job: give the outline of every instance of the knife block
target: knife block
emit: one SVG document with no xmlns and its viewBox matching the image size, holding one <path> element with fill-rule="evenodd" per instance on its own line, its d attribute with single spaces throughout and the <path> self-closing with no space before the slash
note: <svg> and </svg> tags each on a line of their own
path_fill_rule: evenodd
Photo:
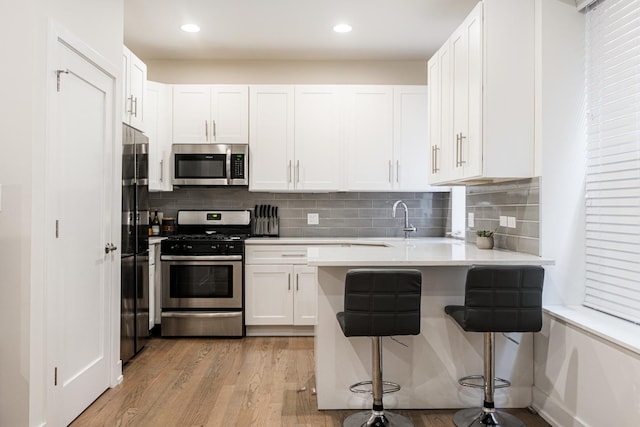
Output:
<svg viewBox="0 0 640 427">
<path fill-rule="evenodd" d="M 279 237 L 279 216 L 271 214 L 272 215 L 261 215 L 260 212 L 268 212 L 270 213 L 277 212 L 277 208 L 275 211 L 270 205 L 260 205 L 256 206 L 258 212 L 254 214 L 252 225 L 252 236 L 257 237 Z M 259 206 L 263 207 L 259 208 Z"/>
</svg>

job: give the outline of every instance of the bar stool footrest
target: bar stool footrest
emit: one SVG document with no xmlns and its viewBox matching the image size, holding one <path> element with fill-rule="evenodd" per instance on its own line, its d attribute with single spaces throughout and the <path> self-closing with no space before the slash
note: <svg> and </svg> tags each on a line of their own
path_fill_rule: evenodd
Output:
<svg viewBox="0 0 640 427">
<path fill-rule="evenodd" d="M 485 379 L 484 375 L 469 375 L 471 376 L 466 376 L 459 379 L 458 383 L 462 386 L 473 388 L 485 388 Z M 505 388 L 510 387 L 511 385 L 510 381 L 501 378 L 495 377 L 494 380 L 494 389 Z"/>
<path fill-rule="evenodd" d="M 362 381 L 349 386 L 349 390 L 354 393 L 365 393 L 372 394 L 372 381 Z M 387 381 L 383 381 L 383 394 L 393 393 L 398 391 L 402 388 L 399 384 Z M 367 388 L 360 388 L 364 386 L 370 386 Z"/>
</svg>

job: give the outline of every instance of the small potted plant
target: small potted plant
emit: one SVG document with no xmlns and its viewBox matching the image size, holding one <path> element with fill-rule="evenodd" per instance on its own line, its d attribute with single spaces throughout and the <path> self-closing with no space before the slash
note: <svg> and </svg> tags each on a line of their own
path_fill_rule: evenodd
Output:
<svg viewBox="0 0 640 427">
<path fill-rule="evenodd" d="M 486 230 L 476 230 L 476 244 L 479 249 L 492 249 L 494 245 L 494 238 L 493 240 L 494 231 Z"/>
</svg>

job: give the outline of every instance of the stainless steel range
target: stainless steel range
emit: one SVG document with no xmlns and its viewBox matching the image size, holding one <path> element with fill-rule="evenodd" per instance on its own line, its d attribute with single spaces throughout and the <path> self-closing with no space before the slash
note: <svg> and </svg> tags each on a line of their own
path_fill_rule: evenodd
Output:
<svg viewBox="0 0 640 427">
<path fill-rule="evenodd" d="M 162 280 L 162 319 L 161 330 L 162 336 L 244 336 L 244 241 L 249 235 L 251 228 L 251 215 L 249 210 L 207 210 L 205 211 L 179 211 L 177 215 L 177 234 L 161 242 Z"/>
</svg>

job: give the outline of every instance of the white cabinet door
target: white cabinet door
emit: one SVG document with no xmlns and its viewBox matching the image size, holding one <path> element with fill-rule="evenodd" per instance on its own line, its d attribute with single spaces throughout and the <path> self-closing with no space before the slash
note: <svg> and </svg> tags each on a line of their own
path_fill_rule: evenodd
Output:
<svg viewBox="0 0 640 427">
<path fill-rule="evenodd" d="M 173 92 L 172 119 L 173 131 L 173 135 L 172 139 L 173 143 L 207 143 L 212 130 L 210 121 L 211 113 L 211 95 L 210 86 L 204 85 L 173 85 Z"/>
<path fill-rule="evenodd" d="M 211 131 L 209 141 L 213 142 L 236 143 L 248 143 L 248 115 L 249 111 L 248 100 L 248 86 L 238 85 L 216 85 L 211 88 Z"/>
<path fill-rule="evenodd" d="M 304 265 L 294 265 L 293 269 L 295 277 L 294 310 L 293 321 L 294 325 L 315 325 L 317 322 L 317 301 L 318 297 L 317 282 L 317 268 Z"/>
<path fill-rule="evenodd" d="M 451 124 L 452 119 L 451 102 L 451 73 L 449 44 L 445 43 L 428 62 L 429 118 L 428 124 L 429 128 L 430 151 L 429 172 L 429 184 L 437 184 L 446 181 L 449 176 L 449 172 L 452 167 L 450 158 L 454 148 Z"/>
<path fill-rule="evenodd" d="M 346 161 L 347 189 L 353 191 L 386 191 L 392 189 L 393 161 L 393 97 L 392 86 L 353 86 L 348 89 L 346 105 L 346 143 L 348 155 Z"/>
<path fill-rule="evenodd" d="M 155 283 L 156 277 L 155 275 L 156 271 L 156 253 L 160 249 L 154 244 L 149 244 L 149 270 L 148 274 L 149 286 L 149 293 L 148 295 L 149 299 L 148 303 L 149 311 L 149 323 L 148 327 L 150 331 L 155 325 L 156 295 Z"/>
<path fill-rule="evenodd" d="M 170 86 L 160 83 L 148 81 L 146 87 L 144 118 L 147 135 L 149 139 L 149 191 L 172 191 L 170 171 L 171 139 L 170 141 L 171 129 L 170 111 L 171 103 L 171 90 Z"/>
<path fill-rule="evenodd" d="M 482 3 L 479 3 L 452 36 L 450 45 L 452 58 L 452 78 L 453 128 L 454 138 L 452 175 L 453 179 L 466 178 L 472 178 L 482 174 L 482 75 Z"/>
<path fill-rule="evenodd" d="M 250 155 L 250 179 L 249 190 L 254 191 L 274 191 L 291 190 L 295 187 L 293 181 L 294 167 L 294 91 L 292 86 L 266 85 L 266 86 L 250 86 L 250 139 L 249 143 Z"/>
<path fill-rule="evenodd" d="M 435 190 L 428 185 L 430 169 L 429 164 L 430 159 L 429 150 L 428 105 L 427 86 L 396 86 L 394 90 L 394 160 L 393 189 L 400 191 L 430 191 Z"/>
<path fill-rule="evenodd" d="M 141 131 L 146 131 L 144 123 L 144 116 L 145 90 L 147 75 L 147 67 L 138 57 L 125 46 L 123 49 L 123 113 L 123 121 L 133 127 Z"/>
<path fill-rule="evenodd" d="M 291 265 L 245 265 L 245 286 L 246 290 L 245 299 L 246 303 L 245 312 L 245 325 L 293 325 L 293 300 L 294 296 L 293 285 L 293 269 Z"/>
<path fill-rule="evenodd" d="M 341 92 L 338 87 L 329 85 L 313 86 L 295 86 L 295 175 L 294 180 L 296 190 L 338 191 L 341 185 L 341 149 L 340 145 L 341 117 Z"/>
<path fill-rule="evenodd" d="M 248 143 L 248 87 L 241 85 L 173 85 L 173 143 L 204 143 L 213 142 L 236 143 Z"/>
</svg>

